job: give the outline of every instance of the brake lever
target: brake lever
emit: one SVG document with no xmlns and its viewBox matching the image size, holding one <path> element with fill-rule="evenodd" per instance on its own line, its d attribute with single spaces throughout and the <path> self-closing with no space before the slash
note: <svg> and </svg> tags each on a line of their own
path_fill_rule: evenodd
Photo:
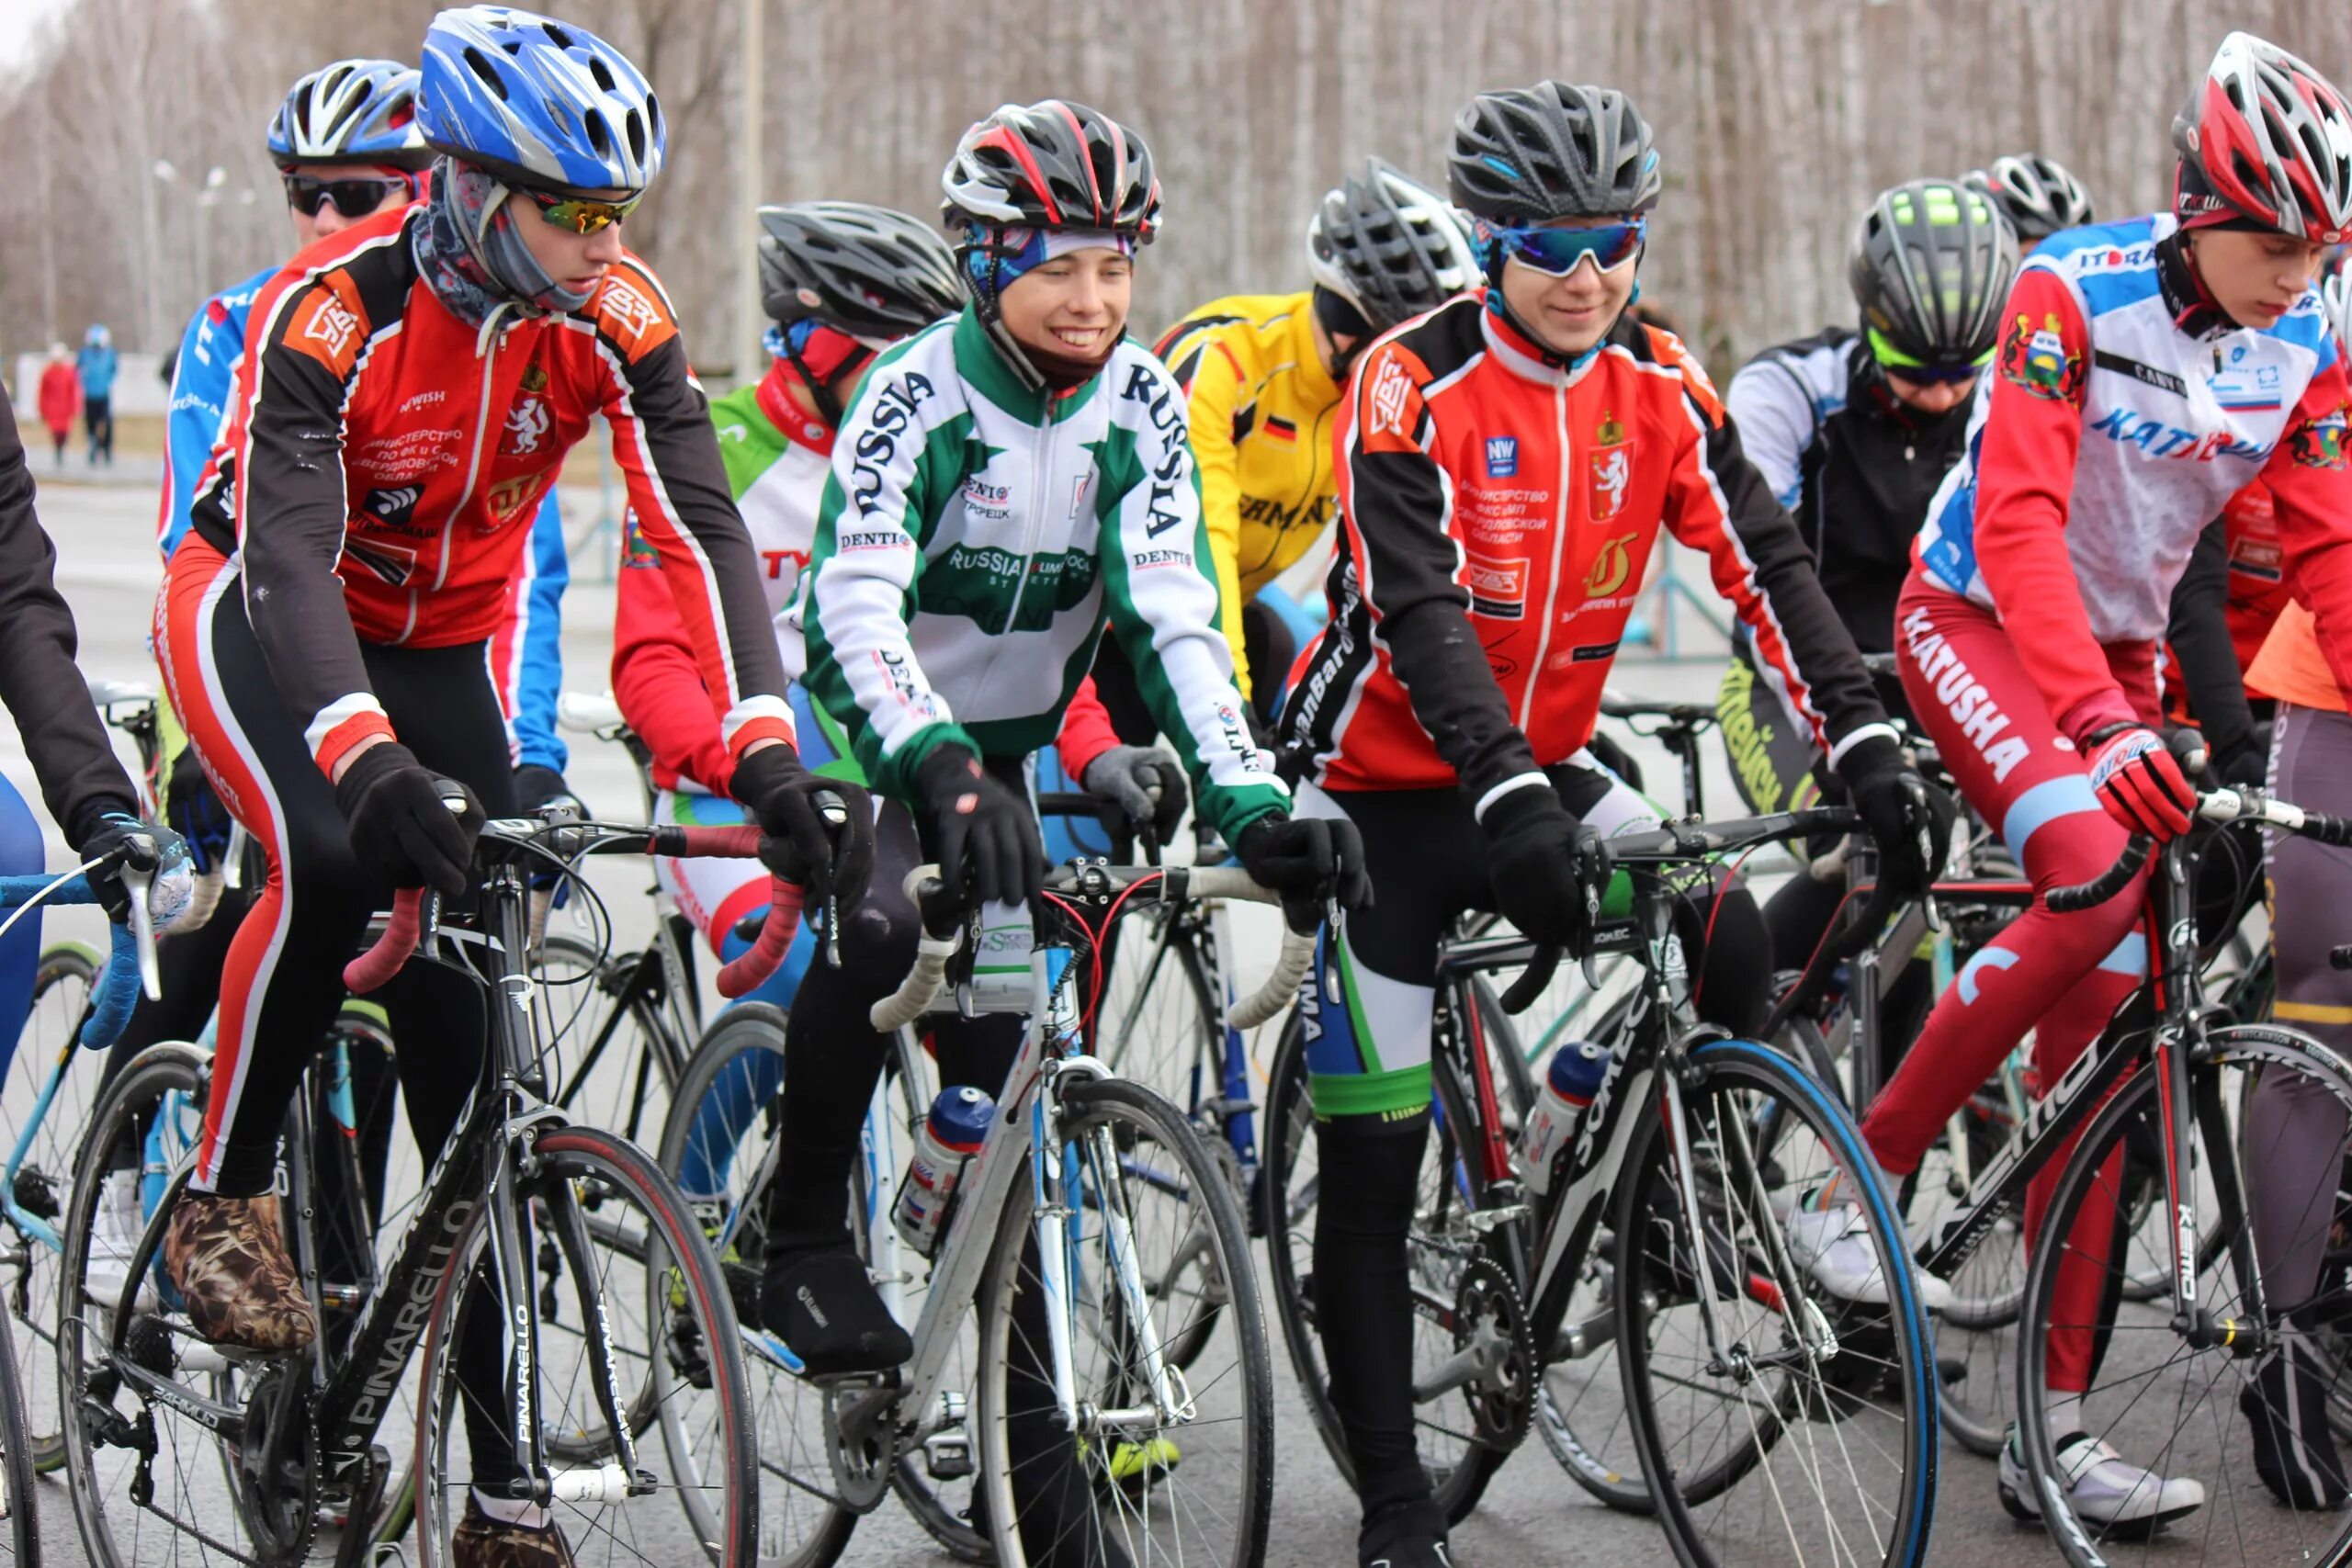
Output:
<svg viewBox="0 0 2352 1568">
<path fill-rule="evenodd" d="M 829 872 L 821 909 L 824 935 L 824 953 L 827 967 L 838 970 L 841 964 L 839 942 L 840 908 L 836 893 L 837 878 Z M 834 792 L 823 791 L 817 795 L 816 803 L 820 818 L 825 824 L 831 838 L 848 826 L 849 817 L 845 801 Z M 840 844 L 836 836 L 833 846 L 837 862 Z"/>
<path fill-rule="evenodd" d="M 152 874 L 126 863 L 119 867 L 119 878 L 130 897 L 128 918 L 136 943 L 142 991 L 150 1001 L 161 1000 L 160 978 L 151 909 L 147 907 Z"/>
<path fill-rule="evenodd" d="M 1591 934 L 1598 923 L 1604 893 L 1610 874 L 1610 859 L 1606 844 L 1597 837 L 1584 839 L 1577 846 L 1577 874 L 1585 902 L 1585 939 L 1577 960 L 1588 987 L 1597 991 L 1600 984 Z"/>
</svg>

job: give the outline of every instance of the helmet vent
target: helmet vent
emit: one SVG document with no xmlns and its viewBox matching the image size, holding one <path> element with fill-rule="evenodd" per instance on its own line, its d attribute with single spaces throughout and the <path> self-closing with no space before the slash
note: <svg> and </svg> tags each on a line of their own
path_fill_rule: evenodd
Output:
<svg viewBox="0 0 2352 1568">
<path fill-rule="evenodd" d="M 616 81 L 607 63 L 602 58 L 592 56 L 589 62 L 590 75 L 600 90 L 608 93 L 616 90 Z"/>
<path fill-rule="evenodd" d="M 575 47 L 576 41 L 571 34 L 560 26 L 553 23 L 542 24 L 545 36 L 559 49 L 568 51 Z M 611 84 L 609 73 L 605 71 L 602 61 L 596 61 L 595 68 L 601 74 L 602 85 L 609 90 Z"/>
<path fill-rule="evenodd" d="M 502 75 L 491 62 L 477 50 L 469 47 L 464 51 L 464 58 L 469 68 L 503 101 L 508 97 L 508 89 Z"/>
</svg>

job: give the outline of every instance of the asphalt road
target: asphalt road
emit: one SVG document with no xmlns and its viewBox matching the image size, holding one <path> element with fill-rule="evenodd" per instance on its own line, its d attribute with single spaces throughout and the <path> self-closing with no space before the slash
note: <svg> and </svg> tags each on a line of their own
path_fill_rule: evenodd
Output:
<svg viewBox="0 0 2352 1568">
<path fill-rule="evenodd" d="M 43 518 L 60 550 L 59 582 L 76 611 L 83 637 L 81 665 L 90 674 L 138 680 L 153 678 L 144 644 L 158 571 L 151 541 L 154 504 L 152 490 L 67 484 L 43 491 Z M 1468 1568 L 1569 1562 L 1595 1565 L 1665 1563 L 1671 1560 L 1654 1525 L 1597 1506 L 1566 1479 L 1539 1443 L 1532 1439 L 1491 1485 L 1479 1510 L 1454 1533 L 1455 1561 Z M 1352 1562 L 1354 1502 L 1307 1424 L 1278 1334 L 1272 1347 L 1279 1393 L 1277 1496 L 1270 1562 L 1288 1568 Z M 2040 1532 L 2015 1525 L 1995 1504 L 1993 1466 L 1946 1442 L 1933 1562 L 1956 1568 L 2009 1568 L 2056 1557 Z M 582 561 L 566 617 L 566 657 L 574 685 L 602 691 L 610 647 L 610 590 L 592 580 L 601 573 Z M 575 739 L 571 781 L 590 805 L 618 818 L 640 813 L 633 772 L 618 750 Z M 868 1563 L 945 1563 L 894 1503 L 862 1522 L 843 1561 Z M 1719 668 L 1704 664 L 1634 665 L 1623 666 L 1621 685 L 1653 696 L 1711 700 Z M 39 1487 L 48 1562 L 84 1562 L 61 1477 Z M 2147 1558 L 2170 1562 L 2240 1559 L 2200 1532 Z M 37 799 L 14 734 L 0 734 L 0 771 Z M 625 877 L 607 886 L 626 920 L 644 919 L 645 904 Z M 1734 800 L 1718 755 L 1711 755 L 1710 798 L 1722 809 Z M 1636 743 L 1656 781 L 1672 779 L 1672 765 L 1654 746 Z M 71 912 L 52 918 L 51 930 L 96 933 L 89 915 Z M 665 1554 L 673 1568 L 686 1568 L 694 1550 L 682 1540 L 681 1551 Z M 649 1541 L 662 1538 L 659 1521 L 649 1521 Z"/>
</svg>

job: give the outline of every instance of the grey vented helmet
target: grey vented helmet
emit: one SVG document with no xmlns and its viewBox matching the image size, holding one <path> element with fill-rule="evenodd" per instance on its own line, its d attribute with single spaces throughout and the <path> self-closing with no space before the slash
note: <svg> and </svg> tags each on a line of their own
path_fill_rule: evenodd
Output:
<svg viewBox="0 0 2352 1568">
<path fill-rule="evenodd" d="M 1307 226 L 1306 244 L 1310 278 L 1347 300 L 1375 332 L 1384 332 L 1478 284 L 1480 273 L 1467 223 L 1445 198 L 1378 158 L 1370 158 L 1362 171 L 1325 196 Z"/>
<path fill-rule="evenodd" d="M 782 326 L 810 316 L 861 339 L 892 339 L 906 335 L 963 308 L 964 290 L 959 272 L 944 241 L 930 225 L 899 211 L 862 203 L 827 200 L 763 207 L 757 213 L 763 231 L 758 252 L 762 300 L 766 316 Z"/>
<path fill-rule="evenodd" d="M 1962 185 L 1986 197 L 2009 222 L 2021 244 L 2038 243 L 2054 232 L 2095 222 L 2094 206 L 2080 180 L 2055 161 L 2033 152 L 1997 157 L 1988 165 L 1962 175 Z"/>
<path fill-rule="evenodd" d="M 2000 311 L 2018 265 L 2017 239 L 2007 221 L 1984 195 L 1947 180 L 1917 180 L 1887 189 L 1872 202 L 1856 227 L 1849 253 L 1849 279 L 1874 355 L 1883 366 L 1958 369 L 1980 365 L 1996 344 Z"/>
<path fill-rule="evenodd" d="M 1624 94 L 1614 89 L 1547 81 L 1528 88 L 1483 92 L 1456 114 L 1448 174 L 1453 200 L 1475 217 L 1500 225 L 1524 226 L 1560 218 L 1645 213 L 1657 204 L 1662 185 L 1650 128 Z"/>
</svg>

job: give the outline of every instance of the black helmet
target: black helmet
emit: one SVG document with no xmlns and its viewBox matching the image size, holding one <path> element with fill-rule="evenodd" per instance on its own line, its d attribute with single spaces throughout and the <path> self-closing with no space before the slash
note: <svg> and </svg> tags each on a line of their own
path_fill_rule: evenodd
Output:
<svg viewBox="0 0 2352 1568">
<path fill-rule="evenodd" d="M 1110 231 L 1147 243 L 1156 230 L 1159 202 L 1150 152 L 1140 137 L 1096 109 L 1050 97 L 1030 106 L 1005 105 L 967 130 L 943 175 L 944 209 L 949 223 Z"/>
<path fill-rule="evenodd" d="M 929 225 L 895 210 L 856 202 L 813 201 L 760 208 L 759 272 L 763 310 L 780 326 L 811 317 L 860 339 L 892 339 L 906 335 L 961 309 L 964 290 L 947 245 Z"/>
<path fill-rule="evenodd" d="M 1849 279 L 1875 358 L 1898 371 L 1909 365 L 1955 370 L 1977 365 L 1995 347 L 2001 307 L 2018 267 L 2015 232 L 1985 197 L 1946 180 L 1917 180 L 1893 187 L 1877 197 L 1858 224 L 1849 254 Z"/>
<path fill-rule="evenodd" d="M 1309 273 L 1314 283 L 1340 296 L 1379 333 L 1477 284 L 1479 270 L 1470 233 L 1459 213 L 1443 197 L 1378 158 L 1371 158 L 1361 175 L 1352 175 L 1323 198 L 1307 226 L 1306 240 Z"/>
<path fill-rule="evenodd" d="M 1625 96 L 1613 89 L 1546 81 L 1530 88 L 1486 92 L 1472 99 L 1456 116 L 1448 174 L 1453 198 L 1474 216 L 1499 225 L 1527 225 L 1554 219 L 1646 212 L 1658 199 L 1662 182 L 1649 127 Z"/>
<path fill-rule="evenodd" d="M 2032 152 L 2001 156 L 1984 168 L 1971 171 L 1961 178 L 1962 186 L 1984 195 L 2008 221 L 2021 243 L 2034 243 L 2061 230 L 2083 226 L 2095 221 L 2094 205 L 2079 180 L 2057 162 Z"/>
</svg>

